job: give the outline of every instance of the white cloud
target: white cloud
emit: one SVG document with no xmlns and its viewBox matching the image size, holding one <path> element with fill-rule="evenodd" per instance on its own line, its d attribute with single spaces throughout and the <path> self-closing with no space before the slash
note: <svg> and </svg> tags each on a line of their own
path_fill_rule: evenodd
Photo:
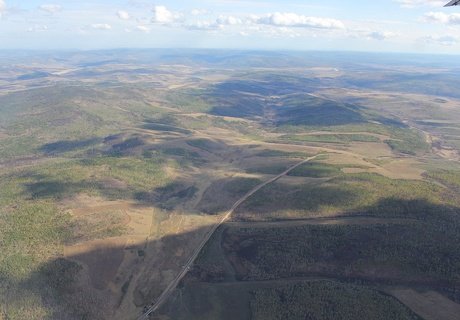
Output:
<svg viewBox="0 0 460 320">
<path fill-rule="evenodd" d="M 345 29 L 345 26 L 343 22 L 339 20 L 328 18 L 313 17 L 295 14 L 295 13 L 278 13 L 273 13 L 257 19 L 255 22 L 260 24 L 264 24 L 282 27 L 303 27 L 310 28 L 333 29 Z M 252 19 L 256 18 L 252 15 Z"/>
<path fill-rule="evenodd" d="M 121 10 L 120 9 L 117 13 L 118 18 L 122 20 L 129 20 L 131 17 L 129 13 L 125 11 Z"/>
<path fill-rule="evenodd" d="M 232 32 L 237 35 L 246 36 L 250 34 L 256 33 L 271 37 L 277 37 L 292 38 L 304 36 L 307 30 L 341 30 L 345 29 L 345 25 L 339 20 L 327 18 L 320 18 L 304 16 L 291 13 L 273 13 L 262 16 L 254 15 L 232 16 L 234 15 L 220 15 L 215 20 L 211 19 L 202 19 L 185 21 L 179 25 L 189 30 L 216 31 L 221 31 Z M 302 31 L 299 29 L 306 29 Z M 385 36 L 389 36 L 387 33 Z"/>
<path fill-rule="evenodd" d="M 166 25 L 171 24 L 178 21 L 182 18 L 182 15 L 178 13 L 175 13 L 169 10 L 164 6 L 155 6 L 153 10 L 154 16 L 153 15 L 152 22 L 154 23 Z"/>
<path fill-rule="evenodd" d="M 43 4 L 38 7 L 39 9 L 40 10 L 47 13 L 54 14 L 59 12 L 63 9 L 62 8 L 60 5 L 56 4 Z"/>
<path fill-rule="evenodd" d="M 112 29 L 111 25 L 104 23 L 106 24 L 99 23 L 97 24 L 93 24 L 92 23 L 91 28 L 99 30 L 108 30 Z"/>
<path fill-rule="evenodd" d="M 299 15 L 291 13 L 272 13 L 264 16 L 250 15 L 240 17 L 229 15 L 222 15 L 214 20 L 198 20 L 182 24 L 183 27 L 190 30 L 222 30 L 228 27 L 251 27 L 258 26 L 266 28 L 290 28 L 297 27 L 323 29 L 345 29 L 345 25 L 340 21 L 335 19 L 311 17 Z M 297 32 L 292 31 L 292 29 L 284 29 L 279 32 L 272 30 L 268 33 L 283 33 L 298 36 Z M 238 32 L 242 32 L 241 28 Z"/>
<path fill-rule="evenodd" d="M 380 41 L 395 37 L 396 35 L 395 33 L 391 32 L 374 31 L 367 34 L 367 38 L 375 40 L 380 40 Z"/>
<path fill-rule="evenodd" d="M 141 25 L 140 25 L 136 27 L 136 30 L 147 33 L 148 33 L 152 30 L 149 27 Z"/>
<path fill-rule="evenodd" d="M 460 13 L 456 13 L 448 14 L 441 12 L 430 12 L 426 14 L 425 14 L 423 20 L 427 22 L 432 22 L 445 24 L 452 25 L 460 25 Z"/>
<path fill-rule="evenodd" d="M 234 26 L 243 25 L 245 22 L 241 19 L 237 17 L 233 16 L 228 16 L 221 15 L 217 19 L 212 21 L 208 20 L 198 20 L 183 24 L 186 29 L 193 30 L 223 30 L 227 26 Z"/>
<path fill-rule="evenodd" d="M 239 25 L 243 24 L 243 21 L 239 18 L 232 16 L 219 16 L 217 20 L 216 21 L 217 24 L 222 25 Z"/>
<path fill-rule="evenodd" d="M 49 28 L 45 25 L 35 25 L 32 27 L 30 27 L 26 30 L 29 32 L 41 32 L 49 30 L 47 29 Z"/>
<path fill-rule="evenodd" d="M 435 36 L 431 35 L 418 39 L 428 44 L 435 44 L 445 46 L 452 46 L 460 43 L 459 39 L 458 37 L 450 36 L 451 35 L 443 36 Z"/>
<path fill-rule="evenodd" d="M 1 18 L 3 14 L 6 10 L 6 4 L 4 0 L 0 0 L 0 18 Z"/>
<path fill-rule="evenodd" d="M 199 21 L 194 21 L 183 25 L 183 27 L 184 27 L 189 30 L 213 30 L 222 29 L 222 26 L 218 24 L 214 21 L 198 20 Z"/>
<path fill-rule="evenodd" d="M 184 27 L 185 28 L 189 30 L 212 30 L 216 28 L 216 24 L 213 22 L 208 21 L 204 21 L 198 20 L 199 21 L 194 21 L 183 25 Z"/>
<path fill-rule="evenodd" d="M 401 7 L 406 8 L 413 8 L 422 6 L 441 7 L 447 3 L 447 1 L 429 0 L 395 0 L 393 1 L 399 3 Z"/>
<path fill-rule="evenodd" d="M 204 9 L 193 9 L 190 13 L 194 16 L 206 15 L 209 14 L 209 11 Z"/>
</svg>

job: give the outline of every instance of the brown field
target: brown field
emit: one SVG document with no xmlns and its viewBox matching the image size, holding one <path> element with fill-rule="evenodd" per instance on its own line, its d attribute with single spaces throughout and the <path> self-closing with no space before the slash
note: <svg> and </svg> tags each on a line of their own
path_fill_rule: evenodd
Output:
<svg viewBox="0 0 460 320">
<path fill-rule="evenodd" d="M 190 248 L 202 237 L 207 225 L 211 224 L 218 216 L 209 217 L 177 211 L 171 212 L 163 212 L 159 209 L 139 204 L 133 201 L 108 201 L 98 197 L 93 197 L 82 194 L 72 199 L 65 199 L 61 205 L 73 215 L 79 226 L 89 225 L 109 229 L 114 227 L 113 220 L 117 221 L 117 225 L 122 227 L 122 235 L 118 236 L 92 240 L 84 240 L 90 236 L 86 231 L 78 243 L 69 245 L 64 248 L 64 255 L 67 259 L 78 262 L 84 267 L 83 271 L 87 276 L 83 275 L 79 278 L 81 286 L 87 286 L 87 280 L 97 296 L 103 296 L 107 303 L 113 306 L 113 318 L 118 319 L 125 319 L 149 301 L 148 297 L 150 288 L 155 287 L 160 288 L 168 283 L 168 278 L 173 276 L 182 261 L 187 258 L 188 248 L 184 247 L 182 241 L 188 243 Z M 175 235 L 182 240 L 169 241 L 161 239 L 169 238 Z M 142 298 L 139 293 L 147 289 L 146 296 Z M 203 231 L 199 232 L 193 231 L 199 227 L 203 227 Z M 160 264 L 161 268 L 157 266 L 152 270 L 149 266 Z M 129 287 L 121 290 L 127 283 Z M 101 230 L 93 233 L 97 236 Z M 132 301 L 137 301 L 133 306 Z"/>
</svg>

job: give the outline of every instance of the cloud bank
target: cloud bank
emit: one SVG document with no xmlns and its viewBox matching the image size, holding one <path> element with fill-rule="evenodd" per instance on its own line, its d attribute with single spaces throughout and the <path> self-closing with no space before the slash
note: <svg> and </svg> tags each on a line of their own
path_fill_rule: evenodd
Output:
<svg viewBox="0 0 460 320">
<path fill-rule="evenodd" d="M 431 22 L 440 23 L 448 25 L 460 25 L 460 13 L 456 13 L 448 14 L 441 12 L 430 12 L 424 15 L 424 20 L 427 22 Z"/>
<path fill-rule="evenodd" d="M 339 20 L 330 18 L 310 17 L 311 16 L 300 15 L 293 13 L 283 13 L 275 12 L 277 13 L 272 13 L 258 19 L 256 22 L 260 24 L 264 24 L 276 26 L 287 27 L 304 27 L 311 28 L 334 29 L 345 29 L 345 26 L 343 22 Z"/>
</svg>

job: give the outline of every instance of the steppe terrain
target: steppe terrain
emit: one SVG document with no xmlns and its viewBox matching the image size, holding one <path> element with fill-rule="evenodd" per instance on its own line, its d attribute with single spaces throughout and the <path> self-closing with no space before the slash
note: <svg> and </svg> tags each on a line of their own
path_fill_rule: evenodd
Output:
<svg viewBox="0 0 460 320">
<path fill-rule="evenodd" d="M 122 50 L 89 52 L 0 54 L 0 319 L 396 319 L 455 320 L 460 313 L 460 138 L 460 64 L 437 57 L 319 53 L 289 53 L 157 50 Z"/>
</svg>

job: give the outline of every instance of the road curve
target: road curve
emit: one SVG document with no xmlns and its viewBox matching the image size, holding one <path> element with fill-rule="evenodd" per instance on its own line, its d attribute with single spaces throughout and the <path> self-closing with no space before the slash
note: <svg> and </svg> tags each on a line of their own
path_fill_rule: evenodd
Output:
<svg viewBox="0 0 460 320">
<path fill-rule="evenodd" d="M 215 224 L 207 233 L 203 239 L 193 252 L 193 253 L 187 261 L 180 272 L 166 288 L 155 302 L 147 311 L 137 318 L 139 320 L 146 320 L 154 312 L 169 298 L 180 282 L 185 276 L 203 248 L 218 228 L 229 219 L 235 210 L 246 200 L 255 193 L 267 185 L 272 183 L 284 176 L 296 168 L 318 157 L 320 155 L 315 155 L 304 160 L 290 167 L 286 170 L 278 175 L 256 186 L 237 201 L 233 205 L 225 214 L 219 223 Z"/>
</svg>

